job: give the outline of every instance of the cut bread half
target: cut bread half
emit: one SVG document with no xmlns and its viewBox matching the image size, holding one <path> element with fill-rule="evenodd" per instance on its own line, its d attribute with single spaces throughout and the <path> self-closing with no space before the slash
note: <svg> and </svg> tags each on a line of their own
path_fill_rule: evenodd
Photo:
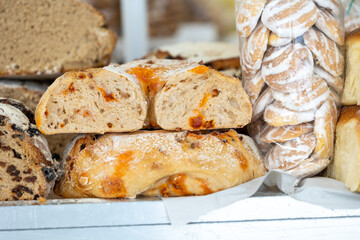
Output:
<svg viewBox="0 0 360 240">
<path fill-rule="evenodd" d="M 116 35 L 109 30 L 103 28 L 105 21 L 104 16 L 93 7 L 81 1 L 73 0 L 63 0 L 59 1 L 49 0 L 15 0 L 13 1 L 1 1 L 0 8 L 0 30 L 1 34 L 0 43 L 2 49 L 2 53 L 0 57 L 0 76 L 54 74 L 72 70 L 77 70 L 86 68 L 103 66 L 109 63 L 111 55 L 116 43 Z"/>
<path fill-rule="evenodd" d="M 237 78 L 228 76 L 221 73 L 206 66 L 196 63 L 179 60 L 140 60 L 121 65 L 114 64 L 105 68 L 121 74 L 125 74 L 134 81 L 140 82 L 142 89 L 149 99 L 149 118 L 150 126 L 159 127 L 166 130 L 193 130 L 210 129 L 233 128 L 243 127 L 250 122 L 252 113 L 251 103 L 240 82 Z"/>
<path fill-rule="evenodd" d="M 66 73 L 57 79 L 48 89 L 42 97 L 37 107 L 35 117 L 37 126 L 42 133 L 46 134 L 69 133 L 94 133 L 117 132 L 124 132 L 137 130 L 142 128 L 147 114 L 147 107 L 145 98 L 138 84 L 121 75 L 102 69 L 89 69 L 85 71 L 74 71 Z"/>
</svg>

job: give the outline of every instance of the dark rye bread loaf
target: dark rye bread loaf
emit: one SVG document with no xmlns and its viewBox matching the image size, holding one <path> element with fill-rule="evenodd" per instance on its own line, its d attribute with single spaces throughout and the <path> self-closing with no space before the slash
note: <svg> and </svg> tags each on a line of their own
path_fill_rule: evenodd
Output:
<svg viewBox="0 0 360 240">
<path fill-rule="evenodd" d="M 32 112 L 21 103 L 14 100 L 6 99 L 0 99 L 0 201 L 17 200 L 35 200 L 41 197 L 45 198 L 51 190 L 56 180 L 60 174 L 59 163 L 53 160 L 46 140 L 38 130 L 34 124 L 34 117 Z"/>
<path fill-rule="evenodd" d="M 2 0 L 0 4 L 0 31 L 1 35 L 0 40 L 1 49 L 0 64 L 0 76 L 58 74 L 70 70 L 81 69 L 106 65 L 109 61 L 116 42 L 116 35 L 109 30 L 103 27 L 105 22 L 104 16 L 93 7 L 81 1 L 73 0 L 63 0 L 59 1 L 51 0 L 14 0 L 10 1 Z"/>
</svg>

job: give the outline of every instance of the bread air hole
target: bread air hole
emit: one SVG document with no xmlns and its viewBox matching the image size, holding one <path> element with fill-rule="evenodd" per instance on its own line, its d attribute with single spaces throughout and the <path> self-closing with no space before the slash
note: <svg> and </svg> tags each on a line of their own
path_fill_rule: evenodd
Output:
<svg viewBox="0 0 360 240">
<path fill-rule="evenodd" d="M 232 98 L 229 98 L 229 102 L 231 106 L 232 106 L 236 109 L 240 109 L 240 107 L 238 103 L 234 97 L 230 97 Z"/>
<path fill-rule="evenodd" d="M 107 123 L 107 126 L 110 128 L 112 128 L 113 124 L 111 123 Z"/>
</svg>

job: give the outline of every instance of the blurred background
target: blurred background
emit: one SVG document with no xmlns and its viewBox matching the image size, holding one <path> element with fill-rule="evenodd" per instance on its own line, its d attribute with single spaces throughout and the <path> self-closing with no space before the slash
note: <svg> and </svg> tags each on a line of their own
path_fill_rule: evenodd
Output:
<svg viewBox="0 0 360 240">
<path fill-rule="evenodd" d="M 216 41 L 220 40 L 233 42 L 237 41 L 235 26 L 234 7 L 234 0 L 85 0 L 103 13 L 106 17 L 106 23 L 109 28 L 118 34 L 118 43 L 112 61 L 119 62 L 129 61 L 141 57 L 154 48 L 168 44 L 184 41 Z"/>
</svg>

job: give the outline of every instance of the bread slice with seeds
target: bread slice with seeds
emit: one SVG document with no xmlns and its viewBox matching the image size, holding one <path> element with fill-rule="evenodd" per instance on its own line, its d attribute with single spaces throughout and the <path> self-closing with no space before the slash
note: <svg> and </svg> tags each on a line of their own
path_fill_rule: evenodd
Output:
<svg viewBox="0 0 360 240">
<path fill-rule="evenodd" d="M 37 107 L 35 115 L 36 123 L 40 131 L 46 134 L 71 133 L 91 133 L 122 132 L 138 130 L 143 127 L 147 112 L 147 107 L 145 97 L 140 88 L 137 82 L 133 82 L 124 76 L 99 68 L 97 69 L 89 69 L 85 71 L 71 71 L 58 78 L 47 90 L 42 97 Z"/>
<path fill-rule="evenodd" d="M 14 100 L 6 99 L 0 99 L 0 201 L 21 200 L 35 200 L 41 197 L 46 197 L 51 190 L 56 180 L 60 175 L 59 162 L 53 160 L 46 140 L 38 130 L 34 124 L 34 120 L 32 112 L 22 104 Z"/>
<path fill-rule="evenodd" d="M 0 59 L 0 76 L 58 74 L 67 71 L 107 65 L 109 61 L 116 42 L 116 35 L 109 30 L 104 28 L 105 20 L 104 16 L 98 11 L 90 5 L 78 0 L 63 0 L 59 1 L 49 0 L 18 0 L 8 1 L 2 0 L 0 6 L 0 34 L 1 32 L 0 44 L 2 49 Z"/>
</svg>

